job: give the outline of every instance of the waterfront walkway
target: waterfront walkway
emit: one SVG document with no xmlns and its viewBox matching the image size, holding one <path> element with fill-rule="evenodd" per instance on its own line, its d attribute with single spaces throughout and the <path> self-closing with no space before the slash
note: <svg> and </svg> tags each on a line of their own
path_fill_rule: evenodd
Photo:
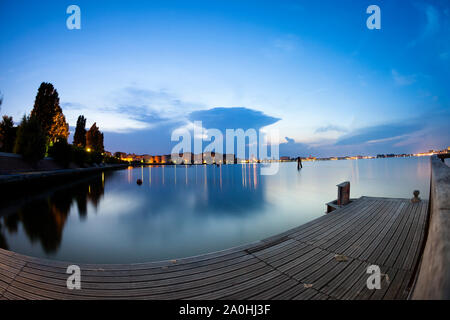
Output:
<svg viewBox="0 0 450 320">
<path fill-rule="evenodd" d="M 161 262 L 127 265 L 81 265 L 81 290 L 68 290 L 66 284 L 67 277 L 66 270 L 71 263 L 56 262 L 29 257 L 0 249 L 0 299 L 404 299 L 408 298 L 422 252 L 427 225 L 428 202 L 413 203 L 405 199 L 397 199 L 362 197 L 343 208 L 280 235 L 248 245 L 219 252 L 185 259 Z M 369 265 L 378 265 L 383 275 L 380 290 L 367 290 L 366 281 L 369 276 L 366 272 Z"/>
</svg>

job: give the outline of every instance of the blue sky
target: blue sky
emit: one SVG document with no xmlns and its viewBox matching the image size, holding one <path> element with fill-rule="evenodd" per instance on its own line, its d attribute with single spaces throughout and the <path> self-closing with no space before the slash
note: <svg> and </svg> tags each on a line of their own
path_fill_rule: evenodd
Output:
<svg viewBox="0 0 450 320">
<path fill-rule="evenodd" d="M 263 127 L 278 129 L 280 133 L 280 155 L 336 155 L 416 152 L 450 145 L 450 131 L 448 127 L 450 116 L 450 2 L 444 0 L 412 1 L 244 1 L 40 1 L 2 0 L 0 4 L 0 27 L 2 31 L 0 46 L 0 90 L 5 97 L 1 113 L 11 115 L 16 121 L 31 110 L 38 87 L 42 81 L 52 82 L 59 92 L 64 114 L 72 127 L 80 113 L 86 115 L 89 125 L 95 121 L 105 133 L 105 145 L 108 150 L 156 154 L 169 153 L 174 144 L 170 140 L 171 131 L 197 120 L 222 128 Z M 67 30 L 66 25 L 66 7 L 76 3 L 81 9 L 81 30 Z M 371 3 L 381 7 L 381 30 L 368 30 L 366 9 Z"/>
</svg>

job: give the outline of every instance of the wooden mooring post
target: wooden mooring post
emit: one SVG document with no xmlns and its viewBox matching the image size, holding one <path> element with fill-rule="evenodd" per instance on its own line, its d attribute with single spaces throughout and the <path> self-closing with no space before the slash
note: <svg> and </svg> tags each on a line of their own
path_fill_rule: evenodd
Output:
<svg viewBox="0 0 450 320">
<path fill-rule="evenodd" d="M 350 203 L 351 202 L 350 197 L 350 182 L 347 181 L 337 185 L 338 189 L 338 191 L 337 200 L 327 203 L 327 213 L 329 213 L 337 209 Z"/>
</svg>

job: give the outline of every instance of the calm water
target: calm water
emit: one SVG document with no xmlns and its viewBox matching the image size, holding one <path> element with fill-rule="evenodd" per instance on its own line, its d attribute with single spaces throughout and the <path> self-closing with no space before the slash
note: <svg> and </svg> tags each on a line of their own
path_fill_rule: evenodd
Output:
<svg viewBox="0 0 450 320">
<path fill-rule="evenodd" d="M 179 258 L 220 250 L 262 239 L 305 223 L 324 214 L 325 203 L 335 199 L 337 192 L 336 184 L 347 180 L 351 182 L 351 197 L 359 197 L 363 195 L 410 198 L 414 189 L 420 190 L 422 198 L 428 198 L 429 188 L 429 158 L 406 158 L 345 161 L 304 162 L 304 169 L 298 172 L 295 163 L 285 163 L 280 165 L 279 173 L 274 176 L 261 176 L 259 165 L 232 165 L 219 167 L 211 166 L 144 167 L 99 174 L 87 180 L 49 191 L 36 197 L 27 197 L 27 202 L 11 203 L 0 210 L 0 246 L 24 254 L 58 260 L 92 263 L 125 263 L 151 261 Z M 142 187 L 135 184 L 138 177 L 144 181 Z"/>
</svg>

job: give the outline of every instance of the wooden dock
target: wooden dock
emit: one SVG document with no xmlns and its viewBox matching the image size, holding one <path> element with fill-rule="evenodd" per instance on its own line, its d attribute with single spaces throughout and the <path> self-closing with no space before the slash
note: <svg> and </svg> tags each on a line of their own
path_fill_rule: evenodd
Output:
<svg viewBox="0 0 450 320">
<path fill-rule="evenodd" d="M 30 257 L 0 249 L 0 299 L 264 299 L 408 299 L 422 253 L 428 218 L 428 202 L 413 203 L 405 199 L 397 199 L 362 197 L 346 206 L 306 224 L 284 233 L 252 244 L 219 252 L 173 261 L 125 265 L 81 265 L 81 290 L 68 290 L 66 284 L 67 278 L 66 269 L 71 263 L 56 262 Z M 378 265 L 383 275 L 380 290 L 368 290 L 366 283 L 368 278 L 367 269 L 369 265 Z"/>
</svg>

